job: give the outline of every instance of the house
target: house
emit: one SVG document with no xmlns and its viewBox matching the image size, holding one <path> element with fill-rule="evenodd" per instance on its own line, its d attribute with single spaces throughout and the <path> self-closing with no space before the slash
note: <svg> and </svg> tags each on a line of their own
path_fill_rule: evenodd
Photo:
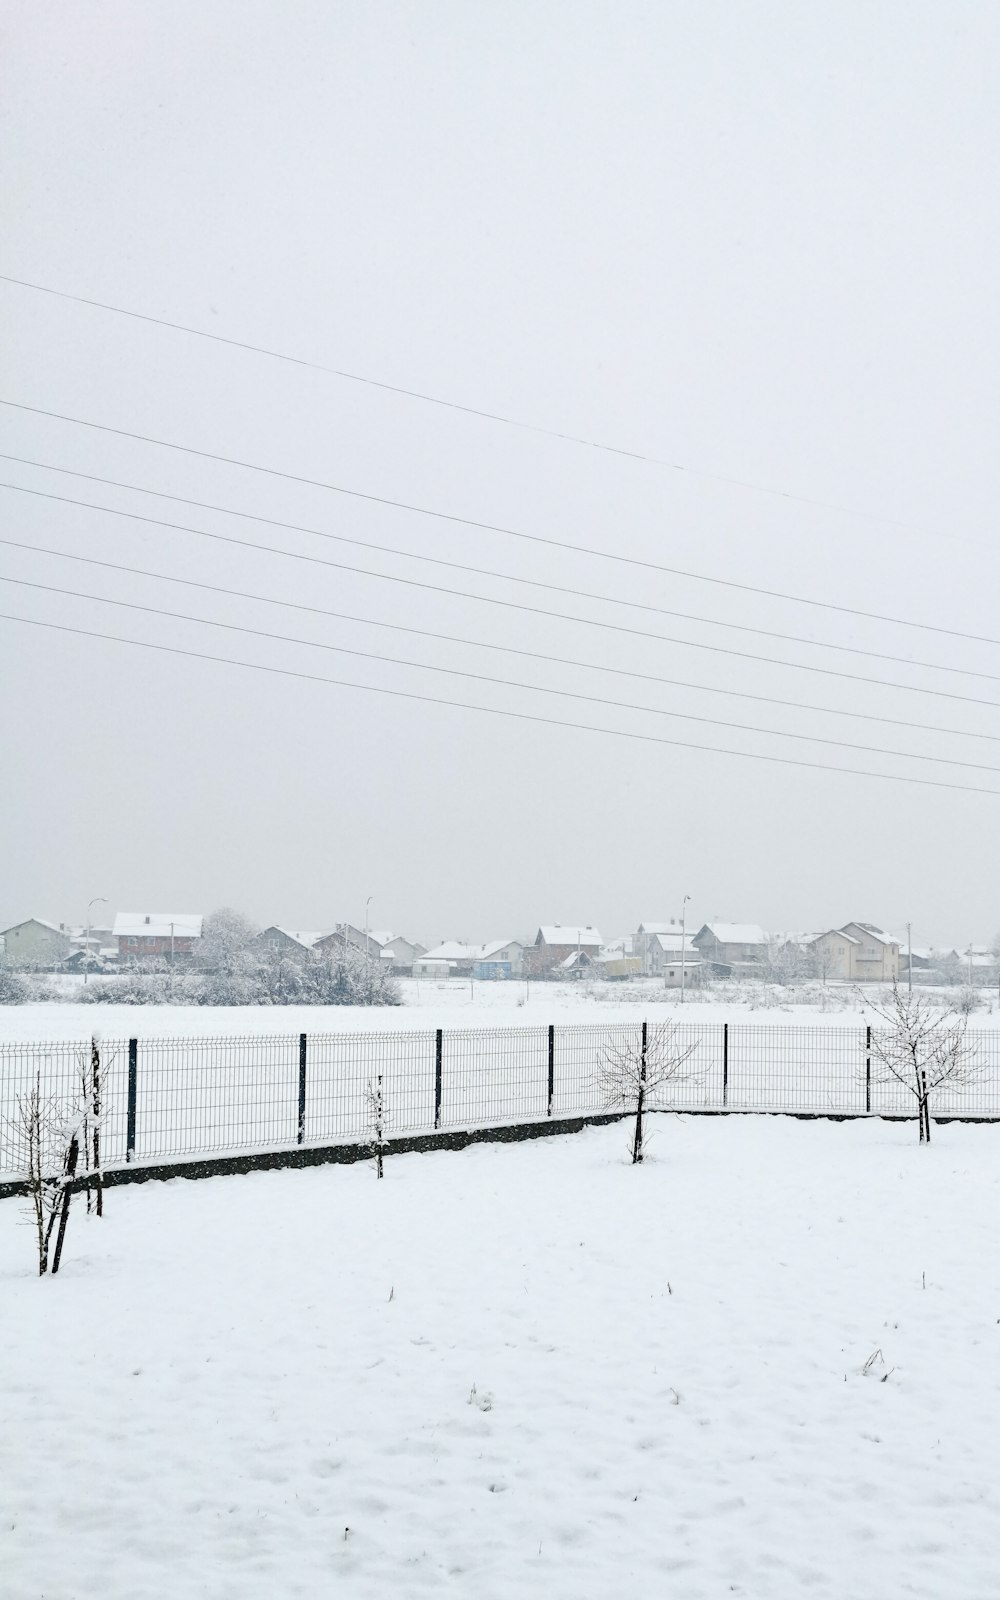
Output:
<svg viewBox="0 0 1000 1600">
<path fill-rule="evenodd" d="M 526 954 L 527 963 L 532 977 L 559 976 L 557 970 L 571 956 L 586 954 L 590 965 L 598 956 L 603 943 L 600 932 L 593 926 L 561 925 L 556 924 L 539 926 L 534 943 Z"/>
<path fill-rule="evenodd" d="M 372 961 L 378 961 L 380 957 L 380 948 L 373 936 L 345 922 L 339 924 L 330 932 L 322 935 L 313 947 L 320 954 L 339 954 L 346 950 L 352 950 Z"/>
<path fill-rule="evenodd" d="M 650 975 L 662 978 L 667 986 L 681 986 L 683 965 L 685 981 L 690 982 L 701 967 L 701 955 L 691 936 L 682 937 L 679 926 L 667 931 L 657 933 L 650 938 L 644 970 Z"/>
<path fill-rule="evenodd" d="M 121 961 L 137 961 L 154 957 L 175 960 L 189 958 L 202 933 L 203 918 L 201 914 L 181 913 L 120 913 L 116 915 L 112 932 Z"/>
<path fill-rule="evenodd" d="M 260 943 L 275 953 L 301 958 L 309 952 L 322 940 L 329 937 L 330 930 L 314 931 L 306 931 L 290 930 L 273 925 L 264 929 L 258 937 Z"/>
<path fill-rule="evenodd" d="M 717 922 L 704 925 L 691 940 L 703 961 L 723 976 L 751 976 L 763 963 L 767 953 L 769 936 L 759 925 Z"/>
<path fill-rule="evenodd" d="M 446 976 L 469 977 L 473 975 L 473 969 L 480 956 L 481 946 L 457 941 L 446 941 L 426 952 L 414 961 L 413 968 L 414 976 Z"/>
<path fill-rule="evenodd" d="M 874 924 L 852 922 L 816 936 L 810 945 L 819 975 L 825 980 L 832 979 L 858 983 L 891 981 L 898 978 L 900 967 L 900 943 L 886 934 Z"/>
<path fill-rule="evenodd" d="M 632 953 L 640 958 L 643 973 L 649 973 L 653 970 L 650 963 L 653 941 L 660 935 L 680 935 L 681 925 L 679 920 L 671 919 L 665 922 L 641 922 L 632 939 Z"/>
<path fill-rule="evenodd" d="M 370 938 L 378 945 L 381 960 L 392 964 L 391 970 L 398 975 L 412 972 L 414 962 L 425 954 L 425 947 L 387 931 L 379 931 L 370 933 Z"/>
<path fill-rule="evenodd" d="M 40 918 L 31 918 L 3 930 L 2 937 L 6 960 L 10 966 L 24 968 L 53 968 L 59 966 L 72 951 L 70 931 L 62 924 L 55 924 Z"/>
<path fill-rule="evenodd" d="M 483 979 L 516 979 L 522 976 L 524 961 L 524 945 L 516 940 L 492 940 L 481 945 L 473 976 Z"/>
</svg>

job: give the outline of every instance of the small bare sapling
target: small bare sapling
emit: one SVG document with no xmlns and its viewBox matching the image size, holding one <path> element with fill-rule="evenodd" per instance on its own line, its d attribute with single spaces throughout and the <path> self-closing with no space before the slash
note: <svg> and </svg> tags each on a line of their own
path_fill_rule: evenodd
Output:
<svg viewBox="0 0 1000 1600">
<path fill-rule="evenodd" d="M 373 1079 L 369 1079 L 366 1090 L 366 1103 L 368 1124 L 371 1131 L 371 1147 L 374 1154 L 377 1179 L 381 1179 L 384 1174 L 384 1152 L 387 1118 L 385 1094 L 383 1076 L 380 1070 Z"/>
<path fill-rule="evenodd" d="M 598 1082 L 607 1108 L 622 1111 L 635 1117 L 631 1146 L 632 1164 L 642 1162 L 644 1154 L 646 1111 L 656 1108 L 666 1086 L 701 1076 L 697 1070 L 685 1069 L 697 1044 L 681 1045 L 677 1025 L 670 1021 L 650 1026 L 644 1022 L 636 1035 L 628 1034 L 623 1042 L 607 1044 L 602 1049 L 598 1064 Z"/>
<path fill-rule="evenodd" d="M 940 1011 L 916 994 L 901 989 L 894 980 L 891 999 L 882 1006 L 870 1003 L 880 1023 L 871 1029 L 870 1057 L 873 1078 L 884 1083 L 897 1082 L 913 1096 L 917 1104 L 919 1143 L 931 1142 L 931 1097 L 941 1087 L 964 1088 L 978 1076 L 981 1069 L 975 1044 L 968 1041 L 968 1015 Z"/>
<path fill-rule="evenodd" d="M 68 1221 L 73 1182 L 76 1176 L 81 1150 L 81 1123 L 77 1107 L 67 1108 L 44 1089 L 39 1071 L 26 1090 L 16 1098 L 14 1114 L 4 1124 L 4 1141 L 15 1166 L 25 1170 L 29 1205 L 29 1218 L 35 1234 L 39 1276 L 57 1272 L 60 1264 Z"/>
</svg>

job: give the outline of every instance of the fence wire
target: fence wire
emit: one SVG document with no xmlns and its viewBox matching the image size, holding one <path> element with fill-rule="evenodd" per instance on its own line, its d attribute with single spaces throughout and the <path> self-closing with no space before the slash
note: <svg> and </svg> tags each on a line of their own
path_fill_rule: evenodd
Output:
<svg viewBox="0 0 1000 1600">
<path fill-rule="evenodd" d="M 610 1052 L 636 1058 L 642 1050 L 642 1022 L 282 1035 L 99 1039 L 104 1103 L 102 1142 L 106 1166 L 372 1139 L 378 1103 L 385 1137 L 597 1113 L 607 1109 L 600 1068 Z M 852 1116 L 917 1114 L 914 1099 L 902 1084 L 884 1079 L 866 1026 L 840 1027 L 694 1022 L 673 1025 L 673 1043 L 689 1055 L 678 1077 L 650 1093 L 650 1108 L 726 1112 L 787 1112 Z M 24 1175 L 24 1150 L 19 1111 L 34 1084 L 69 1115 L 80 1097 L 81 1073 L 90 1056 L 91 1040 L 0 1043 L 0 1180 Z M 932 1097 L 932 1113 L 1000 1120 L 1000 1030 L 968 1030 L 973 1060 L 967 1083 L 942 1087 Z"/>
</svg>

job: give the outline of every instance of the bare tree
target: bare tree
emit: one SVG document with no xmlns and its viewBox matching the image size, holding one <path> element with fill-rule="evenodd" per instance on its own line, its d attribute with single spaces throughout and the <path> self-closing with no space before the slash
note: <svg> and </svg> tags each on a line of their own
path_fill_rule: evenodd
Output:
<svg viewBox="0 0 1000 1600">
<path fill-rule="evenodd" d="M 681 1046 L 676 1023 L 664 1022 L 650 1026 L 644 1022 L 636 1037 L 627 1036 L 623 1043 L 611 1043 L 604 1046 L 599 1057 L 597 1074 L 605 1105 L 610 1109 L 621 1110 L 635 1117 L 631 1149 L 633 1165 L 644 1160 L 645 1115 L 666 1086 L 700 1076 L 699 1071 L 684 1071 L 685 1065 L 696 1048 L 696 1044 Z"/>
<path fill-rule="evenodd" d="M 931 1142 L 931 1095 L 946 1084 L 962 1089 L 980 1074 L 977 1048 L 967 1038 L 968 1016 L 949 1011 L 941 1012 L 915 993 L 902 990 L 894 979 L 891 1000 L 883 1006 L 868 1002 L 883 1025 L 871 1028 L 871 1063 L 878 1081 L 900 1083 L 917 1102 L 920 1143 Z"/>
<path fill-rule="evenodd" d="M 25 1092 L 16 1098 L 14 1115 L 5 1123 L 4 1131 L 15 1165 L 26 1171 L 31 1220 L 35 1231 L 39 1277 L 49 1272 L 52 1237 L 56 1231 L 55 1251 L 51 1258 L 51 1271 L 54 1275 L 59 1269 L 68 1220 L 72 1189 L 80 1154 L 80 1121 L 75 1108 L 68 1112 L 56 1099 L 43 1090 L 39 1071 Z"/>
</svg>

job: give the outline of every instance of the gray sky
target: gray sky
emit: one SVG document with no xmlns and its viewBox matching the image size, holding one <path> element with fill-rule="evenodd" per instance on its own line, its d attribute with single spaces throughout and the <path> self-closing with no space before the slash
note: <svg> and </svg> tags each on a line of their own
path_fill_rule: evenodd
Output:
<svg viewBox="0 0 1000 1600">
<path fill-rule="evenodd" d="M 631 460 L 1 284 L 4 397 L 382 496 L 705 574 L 995 637 L 998 478 L 1000 14 L 994 5 L 623 4 L 117 3 L 32 5 L 8 4 L 0 86 L 1 272 L 659 458 L 669 466 Z M 861 917 L 897 927 L 911 917 L 916 942 L 989 937 L 1000 921 L 989 860 L 998 800 L 548 727 L 224 666 L 3 622 L 0 926 L 32 914 L 77 920 L 97 893 L 115 908 L 240 906 L 262 920 L 308 927 L 364 917 L 424 939 L 528 933 L 541 921 L 597 922 L 606 936 L 679 911 L 807 929 Z M 5 537 L 322 608 L 593 664 L 555 666 L 0 547 L 0 573 L 355 649 L 703 716 L 1000 767 L 1000 708 L 841 680 L 695 648 L 705 643 L 1000 702 L 1000 681 L 913 668 L 912 659 L 1000 675 L 1000 650 L 654 573 L 415 515 L 0 407 L 3 451 L 366 541 L 595 592 L 597 600 L 561 597 L 4 462 L 2 479 L 378 571 L 669 635 L 676 644 L 530 615 L 0 490 Z M 889 758 L 562 699 L 220 630 L 2 583 L 2 611 L 289 669 L 704 744 L 1000 789 L 1000 774 Z M 643 612 L 615 598 L 907 658 L 904 666 Z M 713 687 L 936 726 L 932 733 L 727 697 Z M 700 690 L 611 674 L 610 667 L 686 681 Z"/>
</svg>

